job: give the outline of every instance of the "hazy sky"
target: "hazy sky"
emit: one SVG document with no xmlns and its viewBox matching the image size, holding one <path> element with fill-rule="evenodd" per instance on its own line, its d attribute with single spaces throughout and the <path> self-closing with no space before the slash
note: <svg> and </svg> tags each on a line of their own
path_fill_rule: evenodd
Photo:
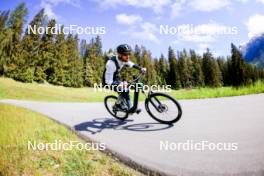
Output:
<svg viewBox="0 0 264 176">
<path fill-rule="evenodd" d="M 38 0 L 31 1 L 25 0 L 26 5 L 29 10 L 27 21 L 31 21 L 33 17 L 41 8 L 45 8 L 47 15 L 51 18 L 56 18 L 57 22 L 66 26 L 73 25 L 77 25 L 83 27 L 104 27 L 105 34 L 101 34 L 103 45 L 103 49 L 115 48 L 119 43 L 129 43 L 133 48 L 135 44 L 143 45 L 152 52 L 152 56 L 159 57 L 162 52 L 167 57 L 167 50 L 170 45 L 174 50 L 189 49 L 194 49 L 201 54 L 208 46 L 215 55 L 221 55 L 225 56 L 230 54 L 230 43 L 232 42 L 238 46 L 245 43 L 253 37 L 264 32 L 264 0 L 154 0 L 73 0 Z M 0 10 L 14 9 L 21 1 L 17 0 L 10 1 L 4 0 L 0 0 Z M 195 29 L 202 33 L 197 33 L 187 32 L 184 33 L 174 30 L 183 25 L 191 29 Z M 83 34 L 78 37 L 89 40 L 95 35 L 87 34 Z M 161 26 L 170 28 L 172 33 L 165 34 L 161 29 Z M 227 34 L 218 33 L 224 29 Z"/>
</svg>

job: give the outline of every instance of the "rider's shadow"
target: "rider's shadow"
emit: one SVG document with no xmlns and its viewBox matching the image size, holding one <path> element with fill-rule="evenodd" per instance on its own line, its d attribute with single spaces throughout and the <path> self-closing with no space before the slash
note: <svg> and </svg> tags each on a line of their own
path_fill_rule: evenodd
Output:
<svg viewBox="0 0 264 176">
<path fill-rule="evenodd" d="M 124 121 L 108 118 L 101 118 L 99 119 L 94 119 L 91 121 L 81 123 L 74 126 L 74 129 L 78 131 L 87 131 L 92 133 L 90 134 L 95 134 L 100 132 L 105 129 L 114 129 L 122 125 L 128 124 L 126 123 L 134 120 L 124 120 Z"/>
<path fill-rule="evenodd" d="M 123 121 L 111 118 L 97 118 L 99 119 L 94 119 L 91 121 L 81 123 L 74 126 L 74 129 L 78 131 L 86 131 L 91 133 L 92 134 L 100 133 L 101 132 L 106 129 L 121 130 L 125 130 L 141 132 L 154 131 L 164 130 L 172 127 L 173 125 L 162 124 L 158 123 L 143 123 L 131 124 L 127 124 L 128 122 L 132 122 L 135 120 L 125 120 Z"/>
</svg>

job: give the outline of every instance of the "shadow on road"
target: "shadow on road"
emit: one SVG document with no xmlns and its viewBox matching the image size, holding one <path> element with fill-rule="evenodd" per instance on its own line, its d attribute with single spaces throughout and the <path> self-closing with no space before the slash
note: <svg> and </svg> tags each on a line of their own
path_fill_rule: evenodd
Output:
<svg viewBox="0 0 264 176">
<path fill-rule="evenodd" d="M 140 132 L 156 131 L 163 130 L 167 129 L 172 127 L 174 125 L 169 125 L 157 123 L 141 123 L 133 124 L 129 124 L 127 123 L 135 121 L 133 120 L 127 120 L 121 121 L 116 119 L 110 118 L 97 118 L 99 119 L 94 119 L 91 121 L 81 123 L 74 126 L 75 130 L 80 131 L 87 131 L 93 134 L 99 133 L 106 129 L 123 130 L 135 131 Z"/>
</svg>

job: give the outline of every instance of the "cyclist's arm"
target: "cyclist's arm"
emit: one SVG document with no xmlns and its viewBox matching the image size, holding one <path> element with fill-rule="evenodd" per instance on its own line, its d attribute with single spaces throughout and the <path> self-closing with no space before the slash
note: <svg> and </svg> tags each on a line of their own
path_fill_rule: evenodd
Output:
<svg viewBox="0 0 264 176">
<path fill-rule="evenodd" d="M 127 64 L 130 68 L 134 68 L 140 70 L 143 68 L 141 67 L 137 64 L 136 64 L 129 60 L 127 63 Z"/>
<path fill-rule="evenodd" d="M 138 65 L 139 64 L 134 64 L 133 67 L 134 68 L 140 70 L 143 68 Z"/>
</svg>

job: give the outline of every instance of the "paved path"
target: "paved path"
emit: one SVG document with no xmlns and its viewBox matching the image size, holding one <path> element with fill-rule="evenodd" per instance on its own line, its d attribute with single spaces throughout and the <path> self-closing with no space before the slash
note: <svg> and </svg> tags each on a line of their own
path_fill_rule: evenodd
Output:
<svg viewBox="0 0 264 176">
<path fill-rule="evenodd" d="M 1 100 L 0 102 L 8 103 L 21 106 L 44 114 L 77 130 L 91 139 L 97 141 L 104 142 L 109 149 L 129 158 L 145 167 L 159 171 L 168 175 L 244 175 L 264 175 L 264 94 L 253 95 L 212 99 L 188 100 L 180 101 L 183 108 L 183 116 L 181 120 L 173 126 L 164 125 L 157 123 L 151 119 L 145 111 L 138 115 L 134 115 L 124 122 L 117 121 L 110 116 L 105 109 L 102 103 L 52 103 L 14 100 Z M 188 142 L 194 144 L 199 145 L 203 142 L 206 144 L 211 143 L 212 147 L 218 143 L 225 145 L 225 150 L 210 150 L 206 145 L 204 151 L 194 150 L 187 150 L 186 146 Z M 171 147 L 169 151 L 160 147 L 160 143 L 167 143 Z M 238 150 L 229 151 L 231 143 L 233 148 Z M 183 145 L 178 147 L 179 151 L 174 147 L 178 145 Z M 143 108 L 143 104 L 139 105 Z"/>
</svg>

